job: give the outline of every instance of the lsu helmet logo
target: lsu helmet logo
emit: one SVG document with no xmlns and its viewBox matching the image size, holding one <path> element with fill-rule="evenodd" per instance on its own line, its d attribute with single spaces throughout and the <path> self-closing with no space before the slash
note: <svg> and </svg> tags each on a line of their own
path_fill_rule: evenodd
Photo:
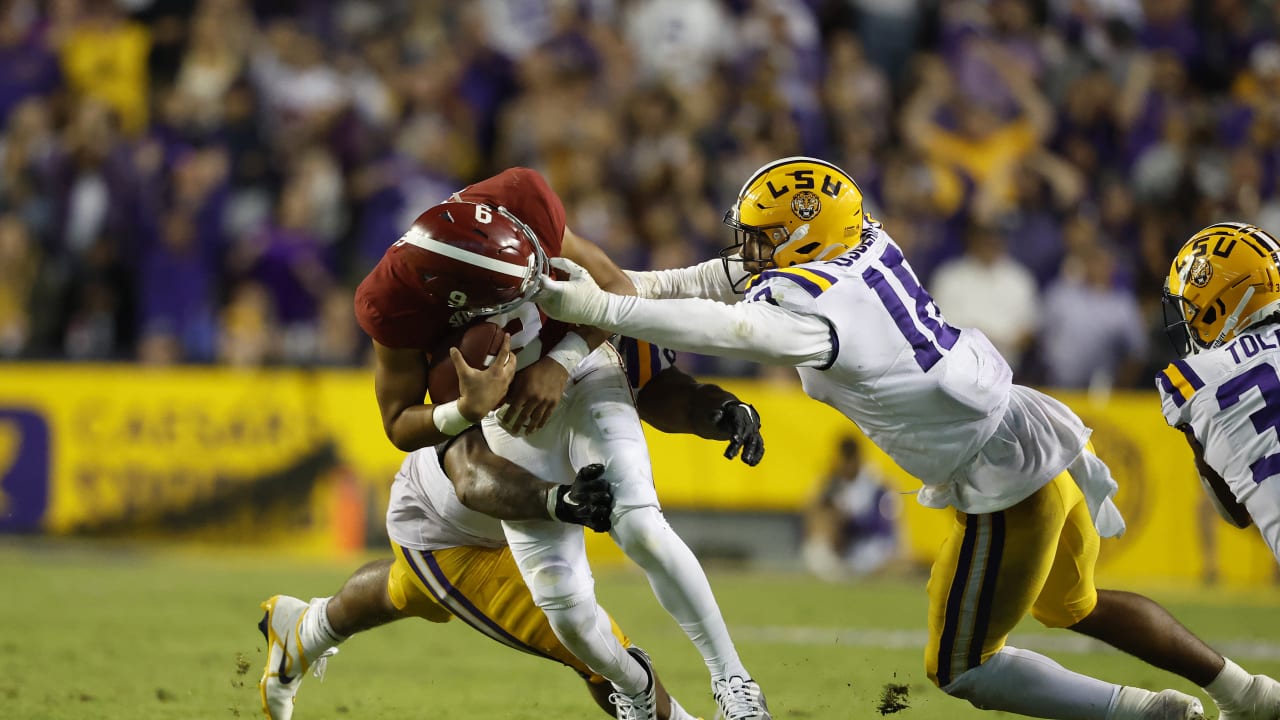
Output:
<svg viewBox="0 0 1280 720">
<path fill-rule="evenodd" d="M 805 221 L 809 221 L 816 217 L 821 210 L 821 200 L 817 194 L 809 190 L 802 190 L 795 194 L 791 202 L 791 211 L 799 218 Z"/>
<path fill-rule="evenodd" d="M 1213 274 L 1213 269 L 1211 264 L 1205 257 L 1196 257 L 1193 262 L 1188 275 L 1189 282 L 1196 287 L 1203 288 L 1207 286 L 1212 278 Z"/>
<path fill-rule="evenodd" d="M 1175 255 L 1166 279 L 1163 296 L 1165 308 L 1166 328 L 1177 352 L 1183 356 L 1220 346 L 1233 340 L 1238 332 L 1280 311 L 1280 243 L 1268 233 L 1255 226 L 1238 222 L 1220 222 L 1205 227 L 1190 238 Z"/>
<path fill-rule="evenodd" d="M 719 253 L 735 289 L 738 293 L 747 275 L 734 275 L 729 263 L 742 263 L 742 252 L 749 242 L 757 243 L 760 256 L 753 271 L 757 273 L 770 268 L 785 268 L 808 262 L 832 260 L 856 246 L 867 223 L 864 215 L 862 191 L 848 174 L 833 164 L 812 157 L 785 157 L 767 164 L 756 171 L 744 184 L 737 199 L 725 214 L 724 223 L 735 232 L 735 243 Z"/>
</svg>

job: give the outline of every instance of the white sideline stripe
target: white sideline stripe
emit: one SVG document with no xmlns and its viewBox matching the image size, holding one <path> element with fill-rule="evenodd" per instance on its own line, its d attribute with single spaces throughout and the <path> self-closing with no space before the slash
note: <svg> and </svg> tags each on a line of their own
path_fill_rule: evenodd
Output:
<svg viewBox="0 0 1280 720">
<path fill-rule="evenodd" d="M 926 630 L 882 630 L 840 627 L 780 626 L 734 627 L 733 636 L 744 641 L 780 645 L 841 645 L 885 649 L 925 649 L 928 637 Z M 1099 641 L 1065 631 L 1053 634 L 1031 633 L 1015 633 L 1010 636 L 1010 645 L 1039 652 L 1080 654 L 1101 653 L 1119 653 L 1119 651 Z M 1220 652 L 1235 659 L 1280 661 L 1280 643 L 1238 639 L 1234 640 L 1207 641 Z"/>
<path fill-rule="evenodd" d="M 496 259 L 435 240 L 429 237 L 421 230 L 413 228 L 402 237 L 404 241 L 426 250 L 475 266 L 488 270 L 519 278 L 525 278 L 529 271 L 528 267 Z"/>
</svg>

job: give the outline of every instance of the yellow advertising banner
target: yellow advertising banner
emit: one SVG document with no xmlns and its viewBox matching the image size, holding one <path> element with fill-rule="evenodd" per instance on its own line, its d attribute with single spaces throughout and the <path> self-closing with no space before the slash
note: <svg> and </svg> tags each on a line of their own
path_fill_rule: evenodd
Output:
<svg viewBox="0 0 1280 720">
<path fill-rule="evenodd" d="M 0 531 L 63 533 L 141 528 L 150 533 L 201 526 L 205 536 L 304 538 L 315 549 L 349 547 L 363 538 L 363 518 L 380 518 L 390 483 L 403 457 L 383 436 L 369 370 L 273 370 L 187 369 L 151 370 L 135 366 L 0 365 Z M 1153 392 L 1117 395 L 1102 405 L 1076 395 L 1061 395 L 1095 430 L 1093 444 L 1121 484 L 1118 502 L 1130 528 L 1122 539 L 1104 541 L 1100 571 L 1103 579 L 1183 582 L 1213 575 L 1230 584 L 1253 585 L 1272 582 L 1277 564 L 1254 531 L 1232 529 L 1206 509 L 1189 453 L 1180 434 L 1165 427 Z M 722 458 L 723 444 L 647 430 L 659 494 L 666 509 L 798 512 L 809 502 L 830 468 L 842 438 L 860 433 L 840 414 L 805 397 L 795 383 L 727 381 L 723 385 L 756 406 L 762 416 L 767 455 L 756 469 Z M 928 563 L 940 542 L 947 513 L 920 507 L 911 496 L 919 484 L 873 449 L 867 455 L 891 487 L 905 494 L 900 528 L 911 560 Z"/>
</svg>

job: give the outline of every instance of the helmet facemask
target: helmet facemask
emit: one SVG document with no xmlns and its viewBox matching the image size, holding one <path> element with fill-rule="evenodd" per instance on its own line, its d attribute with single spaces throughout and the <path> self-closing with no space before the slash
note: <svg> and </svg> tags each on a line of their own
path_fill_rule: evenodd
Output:
<svg viewBox="0 0 1280 720">
<path fill-rule="evenodd" d="M 783 226 L 757 227 L 745 224 L 738 220 L 735 206 L 726 212 L 722 222 L 734 230 L 735 243 L 722 249 L 719 253 L 726 274 L 734 292 L 741 293 L 746 282 L 752 277 L 760 273 L 777 267 L 773 257 L 777 246 L 787 240 L 788 236 L 787 230 Z M 750 242 L 760 254 L 758 258 L 747 258 L 744 252 Z M 736 273 L 730 268 L 730 263 L 739 264 L 742 274 L 735 277 Z M 754 270 L 747 267 L 748 262 L 756 265 Z"/>
<path fill-rule="evenodd" d="M 1199 314 L 1199 308 L 1185 299 L 1170 292 L 1166 281 L 1162 294 L 1162 312 L 1165 334 L 1178 357 L 1183 358 L 1199 352 L 1203 347 L 1196 337 L 1190 326 L 1190 321 Z"/>
</svg>

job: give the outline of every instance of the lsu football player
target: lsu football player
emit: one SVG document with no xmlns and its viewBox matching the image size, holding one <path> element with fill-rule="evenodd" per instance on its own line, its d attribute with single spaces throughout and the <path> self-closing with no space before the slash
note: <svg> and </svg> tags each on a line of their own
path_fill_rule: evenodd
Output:
<svg viewBox="0 0 1280 720">
<path fill-rule="evenodd" d="M 357 321 L 374 342 L 374 391 L 388 439 L 400 450 L 410 451 L 444 442 L 475 424 L 481 426 L 491 451 L 552 483 L 568 481 L 581 466 L 601 462 L 615 496 L 610 537 L 645 572 L 656 597 L 701 654 L 710 675 L 712 694 L 724 715 L 740 720 L 771 720 L 759 686 L 743 664 L 699 560 L 663 518 L 634 396 L 616 359 L 602 344 L 612 333 L 547 319 L 530 300 L 550 258 L 566 257 L 581 263 L 604 285 L 623 292 L 634 291 L 627 277 L 598 247 L 569 230 L 563 204 L 541 175 L 527 168 L 512 168 L 464 188 L 421 214 L 356 289 L 354 305 Z M 563 642 L 582 660 L 626 693 L 641 697 L 647 684 L 646 670 L 612 636 L 596 601 L 582 533 L 561 523 L 539 520 L 506 520 L 503 525 L 512 553 L 538 604 Z M 482 320 L 496 323 L 508 333 L 514 362 L 494 365 L 484 373 L 507 374 L 508 386 L 484 382 L 457 400 L 426 403 L 427 361 L 455 331 Z M 489 412 L 505 395 L 509 406 L 504 412 Z M 496 400 L 477 408 L 474 396 Z"/>
<path fill-rule="evenodd" d="M 1280 241 L 1256 226 L 1235 222 L 1212 223 L 1192 236 L 1174 256 L 1164 287 L 1166 326 L 1180 358 L 1157 375 L 1156 381 L 1166 422 L 1183 432 L 1194 453 L 1201 480 L 1219 513 L 1230 523 L 1241 528 L 1254 524 L 1280 561 L 1280 259 Z"/>
<path fill-rule="evenodd" d="M 1046 657 L 1007 645 L 1007 635 L 1028 612 L 1046 626 L 1067 628 L 1094 637 L 1197 683 L 1223 708 L 1222 718 L 1262 718 L 1247 707 L 1255 679 L 1200 641 L 1153 601 L 1130 593 L 1095 589 L 1093 572 L 1101 537 L 1119 536 L 1125 525 L 1111 499 L 1118 486 L 1088 443 L 1090 430 L 1064 405 L 1032 389 L 1012 384 L 1010 367 L 981 332 L 949 324 L 886 231 L 863 210 L 863 194 L 852 178 L 833 164 L 814 158 L 790 157 L 767 164 L 749 178 L 725 218 L 738 240 L 716 259 L 687 269 L 630 274 L 641 297 L 604 293 L 584 272 L 560 261 L 572 278 L 563 282 L 544 275 L 537 301 L 552 318 L 588 324 L 678 349 L 797 367 L 806 394 L 839 410 L 904 469 L 924 483 L 917 500 L 930 508 L 949 508 L 954 517 L 928 583 L 929 609 L 926 665 L 929 678 L 949 694 L 983 708 L 1048 718 L 1189 720 L 1204 717 L 1200 700 L 1173 690 L 1153 691 L 1112 684 L 1070 671 Z"/>
<path fill-rule="evenodd" d="M 504 535 L 500 520 L 549 519 L 608 531 L 614 496 L 599 464 L 582 468 L 571 485 L 553 485 L 490 452 L 482 432 L 466 431 L 447 444 L 408 453 L 392 487 L 386 525 L 395 559 L 375 561 L 357 570 L 335 596 L 307 601 L 280 594 L 263 603 L 265 613 L 259 627 L 269 645 L 260 687 L 264 711 L 271 720 L 290 720 L 303 676 L 309 669 L 321 674 L 328 659 L 350 635 L 411 616 L 442 624 L 457 617 L 483 635 L 519 651 L 561 662 L 579 673 L 600 708 L 622 720 L 657 716 L 661 720 L 693 720 L 664 690 L 647 655 L 633 645 L 606 613 L 605 620 L 617 641 L 651 673 L 639 700 L 620 692 L 564 646 L 525 585 Z M 614 342 L 644 419 L 659 430 L 729 441 L 726 457 L 741 455 L 745 463 L 756 464 L 764 452 L 758 413 L 734 411 L 747 405 L 718 386 L 698 383 L 671 363 L 675 355 L 643 342 L 620 338 Z"/>
</svg>

